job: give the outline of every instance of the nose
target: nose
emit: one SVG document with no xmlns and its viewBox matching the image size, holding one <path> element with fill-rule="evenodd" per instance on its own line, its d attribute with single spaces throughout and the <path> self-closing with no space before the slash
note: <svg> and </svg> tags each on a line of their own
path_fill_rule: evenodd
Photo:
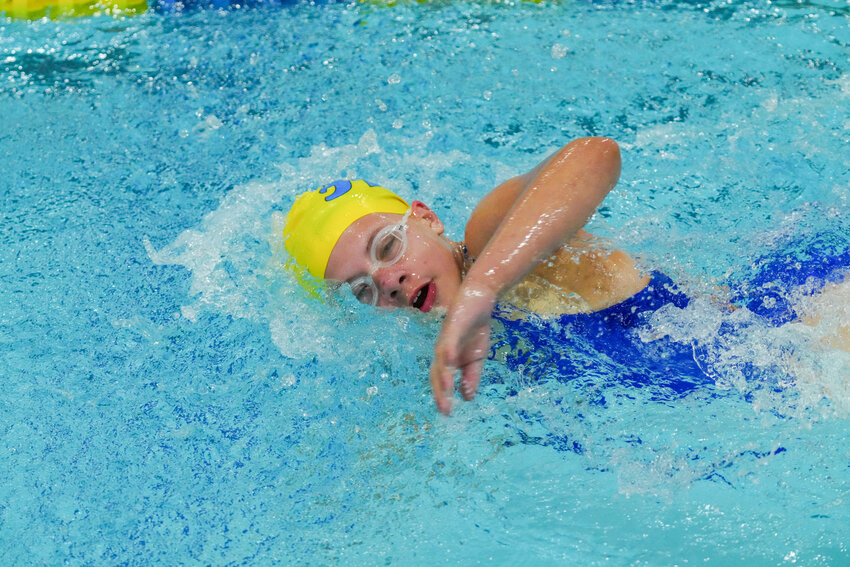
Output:
<svg viewBox="0 0 850 567">
<path fill-rule="evenodd" d="M 403 289 L 403 285 L 407 278 L 407 275 L 393 266 L 380 268 L 371 276 L 379 290 L 379 305 L 403 306 L 407 306 L 407 298 L 404 293 Z"/>
</svg>

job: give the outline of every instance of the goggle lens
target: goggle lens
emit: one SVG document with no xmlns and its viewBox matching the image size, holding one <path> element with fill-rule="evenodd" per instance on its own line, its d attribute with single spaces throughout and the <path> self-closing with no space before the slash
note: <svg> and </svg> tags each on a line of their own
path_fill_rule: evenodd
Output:
<svg viewBox="0 0 850 567">
<path fill-rule="evenodd" d="M 407 241 L 405 231 L 406 226 L 402 225 L 397 225 L 382 229 L 376 237 L 374 241 L 370 252 L 373 265 L 376 268 L 385 267 L 393 264 L 397 262 L 405 252 Z"/>
<path fill-rule="evenodd" d="M 362 303 L 374 306 L 377 302 L 378 295 L 376 286 L 370 277 L 364 277 L 366 276 L 355 279 L 349 283 L 351 289 L 356 299 Z"/>
<path fill-rule="evenodd" d="M 407 223 L 410 213 L 409 209 L 398 224 L 385 227 L 378 232 L 373 241 L 370 250 L 372 266 L 369 276 L 359 277 L 350 282 L 351 289 L 358 301 L 374 306 L 377 302 L 379 294 L 378 288 L 371 277 L 377 269 L 390 266 L 399 261 L 406 251 L 407 243 Z"/>
</svg>

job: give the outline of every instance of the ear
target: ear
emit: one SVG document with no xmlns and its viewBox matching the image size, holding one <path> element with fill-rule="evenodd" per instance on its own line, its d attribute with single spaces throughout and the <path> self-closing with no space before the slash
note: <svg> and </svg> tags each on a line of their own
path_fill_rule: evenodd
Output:
<svg viewBox="0 0 850 567">
<path fill-rule="evenodd" d="M 444 225 L 438 217 L 437 214 L 421 201 L 416 200 L 411 203 L 411 217 L 423 220 L 428 223 L 430 227 L 436 234 L 441 235 L 444 231 Z"/>
</svg>

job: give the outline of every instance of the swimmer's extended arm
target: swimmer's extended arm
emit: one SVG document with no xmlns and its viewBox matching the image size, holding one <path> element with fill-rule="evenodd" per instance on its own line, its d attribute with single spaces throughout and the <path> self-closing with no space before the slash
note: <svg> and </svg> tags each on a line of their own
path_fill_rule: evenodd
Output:
<svg viewBox="0 0 850 567">
<path fill-rule="evenodd" d="M 607 138 L 582 138 L 568 144 L 542 162 L 530 172 L 507 181 L 488 194 L 475 209 L 466 229 L 466 242 L 470 255 L 477 258 L 464 281 L 444 323 L 435 348 L 435 359 L 431 368 L 431 379 L 435 400 L 440 411 L 446 414 L 450 413 L 455 371 L 462 371 L 461 392 L 466 400 L 474 397 L 480 377 L 481 368 L 489 347 L 490 315 L 499 297 L 520 281 L 544 259 L 580 230 L 618 180 L 620 171 L 620 153 L 616 142 Z"/>
</svg>

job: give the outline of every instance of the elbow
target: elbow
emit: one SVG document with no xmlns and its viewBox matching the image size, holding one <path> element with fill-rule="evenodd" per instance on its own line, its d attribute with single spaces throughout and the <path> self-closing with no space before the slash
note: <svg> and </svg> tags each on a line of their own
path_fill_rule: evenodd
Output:
<svg viewBox="0 0 850 567">
<path fill-rule="evenodd" d="M 613 139 L 607 138 L 596 138 L 596 144 L 602 161 L 602 165 L 612 178 L 609 190 L 613 188 L 619 179 L 621 168 L 621 155 L 619 145 Z"/>
<path fill-rule="evenodd" d="M 574 146 L 578 146 L 598 159 L 609 162 L 610 165 L 615 166 L 619 170 L 621 159 L 619 146 L 615 140 L 605 137 L 586 137 L 577 139 L 570 143 L 567 147 Z"/>
<path fill-rule="evenodd" d="M 565 149 L 578 150 L 582 153 L 581 161 L 588 167 L 588 171 L 602 180 L 605 187 L 605 193 L 611 190 L 618 182 L 621 170 L 621 157 L 619 145 L 613 139 L 605 137 L 587 137 L 577 139 L 567 145 Z"/>
<path fill-rule="evenodd" d="M 604 137 L 595 137 L 590 139 L 597 150 L 605 154 L 609 155 L 612 159 L 618 163 L 620 162 L 620 148 L 616 141 L 610 138 Z"/>
</svg>

